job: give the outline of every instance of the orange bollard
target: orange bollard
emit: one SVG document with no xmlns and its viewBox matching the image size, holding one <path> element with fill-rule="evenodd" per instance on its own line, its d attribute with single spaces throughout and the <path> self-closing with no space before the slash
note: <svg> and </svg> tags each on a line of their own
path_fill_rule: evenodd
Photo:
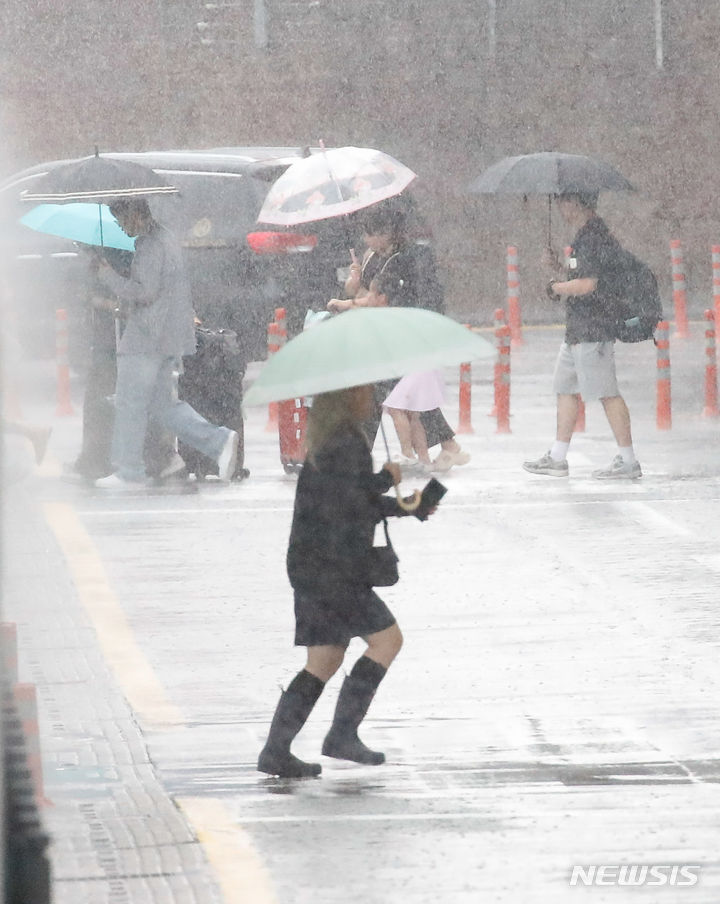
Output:
<svg viewBox="0 0 720 904">
<path fill-rule="evenodd" d="M 578 407 L 578 411 L 575 425 L 574 432 L 585 432 L 586 428 L 586 410 L 584 401 L 580 398 Z"/>
<path fill-rule="evenodd" d="M 670 357 L 669 326 L 668 321 L 661 321 L 658 325 L 656 332 L 657 360 L 657 391 L 656 420 L 657 428 L 663 430 L 671 429 L 672 425 L 671 398 L 671 380 Z"/>
<path fill-rule="evenodd" d="M 268 359 L 280 349 L 281 345 L 281 341 L 280 326 L 275 322 L 268 324 Z M 268 420 L 265 427 L 266 432 L 270 432 L 278 428 L 279 419 L 278 416 L 278 402 L 270 402 L 268 406 Z"/>
<path fill-rule="evenodd" d="M 494 310 L 494 337 L 496 352 L 496 358 L 495 369 L 499 364 L 497 356 L 499 348 L 499 329 L 505 325 L 505 313 L 502 307 Z M 489 417 L 497 417 L 497 378 L 494 379 L 494 397 L 492 409 L 488 414 Z"/>
<path fill-rule="evenodd" d="M 66 309 L 56 309 L 56 355 L 57 377 L 57 400 L 56 415 L 61 416 L 71 416 L 75 413 L 71 402 L 70 383 L 70 374 L 68 354 L 69 342 L 68 336 L 67 313 Z"/>
<path fill-rule="evenodd" d="M 472 426 L 471 414 L 472 396 L 472 370 L 471 363 L 460 363 L 459 382 L 459 418 L 457 430 L 456 432 L 462 434 L 473 434 L 474 430 Z M 466 324 L 466 328 L 470 329 L 470 325 Z"/>
<path fill-rule="evenodd" d="M 32 776 L 36 802 L 39 807 L 52 803 L 44 797 L 44 788 L 40 745 L 36 689 L 34 684 L 24 683 L 14 683 L 12 690 L 13 696 L 18 716 L 22 724 L 22 728 L 25 741 L 28 767 Z"/>
<path fill-rule="evenodd" d="M 17 628 L 15 623 L 4 622 L 0 624 L 0 647 L 5 679 L 6 683 L 15 684 L 18 679 L 18 661 L 17 638 Z"/>
<path fill-rule="evenodd" d="M 716 320 L 712 310 L 708 309 L 704 313 L 704 319 L 706 320 L 705 343 L 706 364 L 705 371 L 705 406 L 702 413 L 703 417 L 716 417 L 720 415 L 718 407 L 718 392 L 716 350 Z"/>
<path fill-rule="evenodd" d="M 275 308 L 275 322 L 278 326 L 278 344 L 281 349 L 287 343 L 286 308 Z"/>
<path fill-rule="evenodd" d="M 713 291 L 714 313 L 714 319 L 716 327 L 716 338 L 717 336 L 717 326 L 720 322 L 720 245 L 713 245 L 711 249 L 712 257 L 712 275 Z"/>
<path fill-rule="evenodd" d="M 518 249 L 514 246 L 507 246 L 507 298 L 508 322 L 511 332 L 511 341 L 514 346 L 523 345 L 522 328 L 519 295 L 519 280 Z"/>
<path fill-rule="evenodd" d="M 506 325 L 497 329 L 498 343 L 498 358 L 495 368 L 495 393 L 497 409 L 497 426 L 496 433 L 510 433 L 510 364 L 511 342 L 510 327 Z"/>
<path fill-rule="evenodd" d="M 681 240 L 670 240 L 671 255 L 674 311 L 676 332 L 674 337 L 683 339 L 688 337 L 687 298 L 685 272 Z"/>
</svg>

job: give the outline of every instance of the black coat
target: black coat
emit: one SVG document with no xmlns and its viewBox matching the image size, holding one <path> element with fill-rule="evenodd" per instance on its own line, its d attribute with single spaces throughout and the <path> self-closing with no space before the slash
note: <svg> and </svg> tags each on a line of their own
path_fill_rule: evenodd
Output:
<svg viewBox="0 0 720 904">
<path fill-rule="evenodd" d="M 349 425 L 332 436 L 316 454 L 314 464 L 306 459 L 298 480 L 287 559 L 288 576 L 294 589 L 321 595 L 325 590 L 335 593 L 344 586 L 370 586 L 367 574 L 369 551 L 373 545 L 375 526 L 384 517 L 406 515 L 395 499 L 384 495 L 392 486 L 392 478 L 387 470 L 373 473 L 372 457 L 366 440 L 360 428 Z"/>
<path fill-rule="evenodd" d="M 388 297 L 388 306 L 422 308 L 443 314 L 445 310 L 444 292 L 437 275 L 435 259 L 432 250 L 427 246 L 413 243 L 403 245 L 387 259 L 373 252 L 365 260 L 362 273 L 362 285 L 368 289 L 374 280 L 378 292 Z"/>
</svg>

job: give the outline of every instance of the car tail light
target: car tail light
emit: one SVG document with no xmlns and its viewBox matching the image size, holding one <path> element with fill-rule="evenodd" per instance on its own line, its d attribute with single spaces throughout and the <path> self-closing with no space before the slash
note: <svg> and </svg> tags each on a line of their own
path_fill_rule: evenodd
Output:
<svg viewBox="0 0 720 904">
<path fill-rule="evenodd" d="M 247 241 L 250 248 L 257 254 L 286 254 L 307 252 L 312 251 L 317 244 L 317 236 L 292 233 L 272 232 L 254 232 L 247 235 Z"/>
</svg>

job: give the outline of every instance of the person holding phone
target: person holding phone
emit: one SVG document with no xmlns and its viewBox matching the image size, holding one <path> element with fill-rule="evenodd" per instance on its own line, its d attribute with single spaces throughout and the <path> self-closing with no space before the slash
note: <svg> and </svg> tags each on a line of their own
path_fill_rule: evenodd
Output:
<svg viewBox="0 0 720 904">
<path fill-rule="evenodd" d="M 445 311 L 443 290 L 437 275 L 434 256 L 429 246 L 410 240 L 406 212 L 396 198 L 370 207 L 364 217 L 364 228 L 367 250 L 361 263 L 352 248 L 350 272 L 345 288 L 346 299 L 330 299 L 328 310 L 339 312 L 355 307 L 379 306 L 418 307 L 441 313 Z M 431 464 L 432 470 L 440 472 L 469 462 L 471 456 L 461 448 L 439 405 L 428 408 L 417 398 L 411 406 L 399 410 L 408 412 L 412 407 L 418 414 L 417 421 L 424 434 L 415 426 L 419 447 L 441 445 L 440 452 Z M 376 384 L 375 403 L 372 414 L 365 427 L 370 443 L 374 443 L 386 398 L 396 385 L 396 379 Z M 414 454 L 406 464 L 418 468 Z"/>
<path fill-rule="evenodd" d="M 280 696 L 265 745 L 258 757 L 258 771 L 291 779 L 320 775 L 321 764 L 304 762 L 291 753 L 291 744 L 309 717 L 326 684 L 342 665 L 350 639 L 359 635 L 368 646 L 354 665 L 341 686 L 333 721 L 322 747 L 323 755 L 375 766 L 385 762 L 384 754 L 366 747 L 357 733 L 380 684 L 404 642 L 395 617 L 371 585 L 369 568 L 375 528 L 384 517 L 409 515 L 387 492 L 401 480 L 399 465 L 387 461 L 379 472 L 374 472 L 369 445 L 362 426 L 373 406 L 373 388 L 370 384 L 316 395 L 308 414 L 307 457 L 298 479 L 287 559 L 288 576 L 294 592 L 295 645 L 307 647 L 307 662 Z M 423 521 L 435 511 L 438 496 L 431 489 L 414 514 Z"/>
</svg>

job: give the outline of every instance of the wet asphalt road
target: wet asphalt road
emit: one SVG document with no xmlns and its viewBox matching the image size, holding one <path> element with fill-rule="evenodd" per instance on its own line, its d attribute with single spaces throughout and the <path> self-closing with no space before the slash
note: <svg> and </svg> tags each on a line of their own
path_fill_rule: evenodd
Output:
<svg viewBox="0 0 720 904">
<path fill-rule="evenodd" d="M 450 490 L 438 514 L 426 525 L 407 518 L 392 525 L 393 541 L 401 558 L 401 583 L 383 592 L 407 639 L 371 708 L 362 734 L 369 745 L 386 751 L 389 763 L 376 769 L 325 760 L 321 780 L 289 783 L 261 776 L 254 768 L 279 691 L 303 664 L 302 651 L 292 649 L 292 605 L 283 566 L 295 481 L 282 473 L 264 411 L 251 411 L 247 425 L 248 482 L 228 488 L 209 482 L 198 491 L 114 496 L 60 483 L 50 461 L 32 485 L 69 560 L 88 539 L 113 601 L 91 618 L 122 694 L 128 699 L 159 783 L 207 845 L 208 869 L 229 900 L 252 904 L 386 904 L 646 901 L 715 904 L 720 898 L 720 787 L 718 613 L 720 574 L 720 423 L 701 418 L 701 339 L 676 353 L 675 429 L 660 433 L 654 425 L 654 351 L 645 346 L 619 349 L 620 367 L 645 477 L 633 484 L 599 484 L 589 474 L 615 454 L 600 406 L 588 407 L 588 429 L 572 443 L 569 480 L 531 477 L 518 465 L 548 449 L 555 417 L 548 377 L 559 334 L 538 329 L 514 355 L 512 435 L 495 435 L 490 409 L 489 364 L 475 368 L 473 435 L 460 438 L 474 460 L 443 478 Z M 700 865 L 699 882 L 691 887 L 571 886 L 572 867 L 621 864 Z M 333 678 L 294 748 L 305 759 L 317 757 L 343 675 Z M 51 453 L 56 460 L 70 459 L 80 428 L 76 419 L 56 424 Z M 126 620 L 127 642 L 107 615 L 115 604 Z M 230 861 L 243 869 L 241 884 L 222 883 Z M 218 853 L 217 838 L 232 836 L 234 854 Z M 348 665 L 363 651 L 359 640 L 349 648 Z M 51 768 L 46 780 L 62 796 Z M 63 793 L 81 795 L 82 780 Z M 454 383 L 447 413 L 457 404 Z M 131 642 L 139 658 L 124 656 Z"/>
</svg>

